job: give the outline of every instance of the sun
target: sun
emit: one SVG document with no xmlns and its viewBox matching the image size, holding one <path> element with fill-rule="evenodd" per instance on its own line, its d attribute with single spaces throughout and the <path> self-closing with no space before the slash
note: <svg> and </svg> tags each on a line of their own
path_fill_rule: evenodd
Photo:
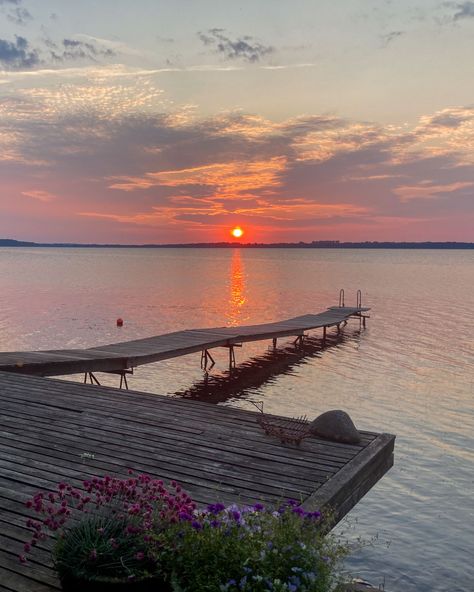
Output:
<svg viewBox="0 0 474 592">
<path fill-rule="evenodd" d="M 239 238 L 243 236 L 244 232 L 241 228 L 237 226 L 231 230 L 231 235 L 235 238 Z"/>
</svg>

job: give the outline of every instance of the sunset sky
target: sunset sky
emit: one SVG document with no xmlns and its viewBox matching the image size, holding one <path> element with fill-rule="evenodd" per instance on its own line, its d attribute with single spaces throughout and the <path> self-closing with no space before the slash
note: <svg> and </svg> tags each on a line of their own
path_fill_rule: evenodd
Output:
<svg viewBox="0 0 474 592">
<path fill-rule="evenodd" d="M 242 240 L 253 242 L 338 240 L 474 240 L 474 1 L 396 0 L 123 0 L 0 0 L 0 238 L 47 241 L 139 243 L 208 242 L 231 240 L 230 229 L 238 225 L 246 232 Z"/>
</svg>

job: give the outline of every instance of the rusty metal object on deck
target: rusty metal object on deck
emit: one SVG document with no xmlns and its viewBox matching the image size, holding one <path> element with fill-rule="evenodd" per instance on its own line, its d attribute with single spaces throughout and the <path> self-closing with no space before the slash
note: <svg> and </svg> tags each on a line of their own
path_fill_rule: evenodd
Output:
<svg viewBox="0 0 474 592">
<path fill-rule="evenodd" d="M 280 440 L 282 443 L 286 443 L 299 445 L 304 438 L 311 436 L 308 421 L 306 415 L 290 418 L 286 418 L 269 415 L 264 413 L 263 408 L 263 401 L 251 402 L 261 413 L 257 418 L 257 422 L 262 428 L 267 435 L 273 436 Z"/>
</svg>

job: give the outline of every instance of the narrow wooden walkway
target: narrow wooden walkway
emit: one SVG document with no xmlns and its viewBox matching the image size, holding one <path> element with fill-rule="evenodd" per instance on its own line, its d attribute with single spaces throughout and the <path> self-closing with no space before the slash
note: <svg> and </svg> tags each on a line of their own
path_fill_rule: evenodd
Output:
<svg viewBox="0 0 474 592">
<path fill-rule="evenodd" d="M 203 352 L 216 347 L 233 347 L 244 342 L 264 340 L 292 336 L 303 337 L 305 331 L 320 328 L 338 327 L 352 317 L 360 317 L 370 308 L 360 307 L 331 307 L 326 311 L 315 315 L 309 314 L 273 323 L 245 326 L 185 330 L 137 340 L 117 343 L 86 349 L 56 350 L 21 352 L 0 352 L 0 371 L 4 371 L 41 376 L 58 376 L 78 373 L 99 372 L 119 372 L 145 364 L 180 356 L 199 351 Z"/>
<path fill-rule="evenodd" d="M 108 474 L 125 477 L 128 467 L 166 480 L 177 479 L 200 505 L 218 501 L 275 504 L 286 498 L 302 499 L 307 508 L 315 509 L 329 504 L 336 509 L 338 519 L 347 513 L 393 464 L 394 435 L 363 432 L 361 445 L 342 444 L 309 437 L 299 446 L 284 444 L 264 434 L 256 422 L 257 413 L 198 402 L 70 382 L 0 372 L 0 589 L 15 592 L 44 592 L 58 589 L 58 584 L 51 566 L 47 545 L 41 544 L 35 549 L 29 566 L 20 565 L 17 558 L 30 534 L 24 525 L 31 512 L 24 505 L 25 500 L 39 490 L 52 490 L 58 482 L 66 480 L 77 486 L 85 479 Z M 84 459 L 84 453 L 89 453 L 93 458 Z"/>
</svg>

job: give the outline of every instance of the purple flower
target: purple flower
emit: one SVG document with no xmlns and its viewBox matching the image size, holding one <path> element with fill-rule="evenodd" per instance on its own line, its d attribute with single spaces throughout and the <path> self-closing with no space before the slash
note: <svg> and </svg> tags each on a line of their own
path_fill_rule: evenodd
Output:
<svg viewBox="0 0 474 592">
<path fill-rule="evenodd" d="M 300 516 L 305 516 L 306 514 L 305 510 L 302 509 L 304 508 L 298 507 L 293 507 L 292 510 L 292 512 Z"/>
<path fill-rule="evenodd" d="M 214 503 L 216 504 L 212 504 L 208 505 L 207 509 L 209 513 L 213 514 L 217 514 L 224 510 L 225 510 L 225 505 L 221 503 Z"/>
<path fill-rule="evenodd" d="M 194 528 L 196 530 L 201 530 L 202 528 L 202 527 L 201 523 L 195 520 L 193 520 L 191 524 L 192 528 Z"/>
</svg>

